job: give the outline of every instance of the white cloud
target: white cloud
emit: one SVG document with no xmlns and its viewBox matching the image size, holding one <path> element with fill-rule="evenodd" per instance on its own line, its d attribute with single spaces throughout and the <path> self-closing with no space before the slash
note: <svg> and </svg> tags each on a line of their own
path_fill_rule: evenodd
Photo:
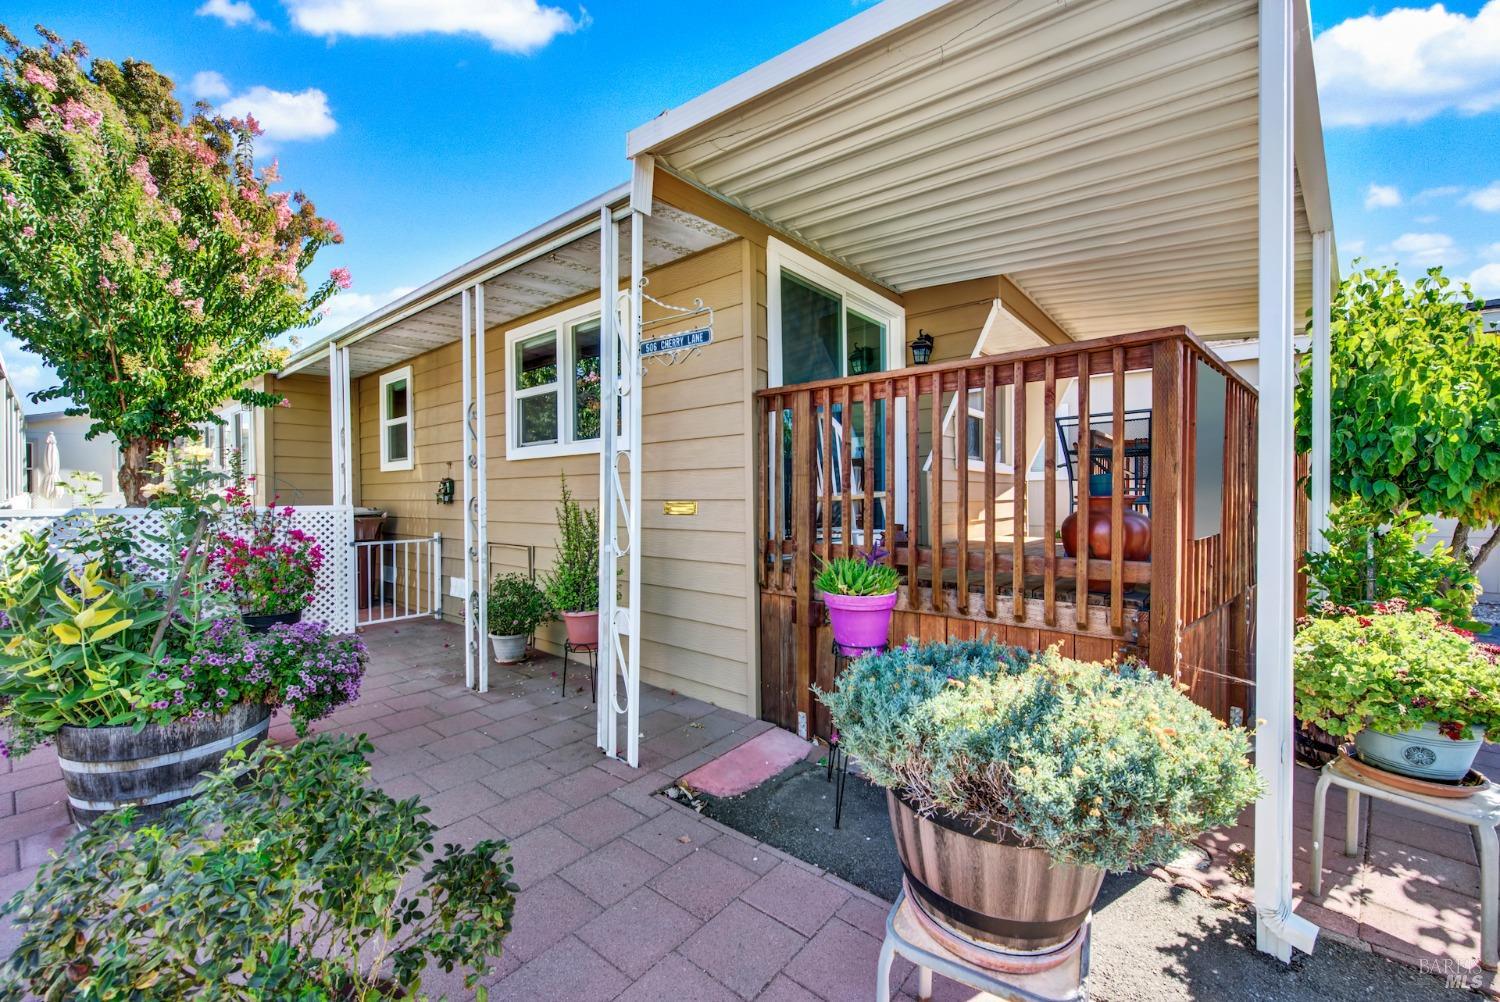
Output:
<svg viewBox="0 0 1500 1002">
<path fill-rule="evenodd" d="M 304 340 L 319 337 L 338 330 L 412 291 L 412 286 L 399 286 L 380 293 L 363 293 L 351 290 L 340 291 L 325 305 L 326 313 L 317 326 L 308 331 L 302 332 Z M 315 284 L 313 276 L 309 276 L 309 284 Z"/>
<path fill-rule="evenodd" d="M 558 35 L 584 28 L 589 20 L 583 11 L 576 17 L 560 8 L 541 4 L 534 0 L 283 0 L 291 15 L 293 24 L 305 32 L 333 39 L 341 36 L 386 38 L 425 33 L 479 35 L 500 51 L 527 53 L 542 48 Z"/>
<path fill-rule="evenodd" d="M 23 411 L 32 412 L 56 409 L 68 406 L 68 401 L 51 401 L 41 404 L 33 404 L 29 396 L 32 392 L 57 386 L 60 381 L 52 368 L 44 363 L 40 357 L 26 350 L 14 336 L 6 334 L 0 337 L 0 353 L 3 357 L 6 369 L 17 392 L 22 398 Z"/>
<path fill-rule="evenodd" d="M 232 91 L 223 75 L 215 71 L 201 71 L 194 74 L 188 85 L 189 92 L 197 98 L 210 101 L 227 98 Z"/>
<path fill-rule="evenodd" d="M 296 92 L 280 91 L 258 84 L 225 100 L 218 105 L 218 112 L 230 118 L 252 115 L 264 130 L 266 139 L 272 141 L 292 141 L 324 138 L 336 130 L 337 124 L 329 109 L 327 96 L 321 89 L 311 88 Z"/>
<path fill-rule="evenodd" d="M 1365 209 L 1395 207 L 1402 204 L 1402 197 L 1398 188 L 1394 186 L 1372 183 L 1367 187 L 1364 204 Z"/>
<path fill-rule="evenodd" d="M 1363 254 L 1366 246 L 1366 241 L 1362 239 L 1355 239 L 1342 242 L 1339 247 L 1340 251 L 1349 256 L 1357 256 Z"/>
<path fill-rule="evenodd" d="M 1477 297 L 1483 299 L 1500 297 L 1500 262 L 1491 262 L 1480 267 L 1470 274 L 1467 279 Z"/>
<path fill-rule="evenodd" d="M 1495 212 L 1500 211 L 1500 181 L 1496 181 L 1483 188 L 1471 192 L 1462 199 L 1464 203 L 1486 212 Z"/>
<path fill-rule="evenodd" d="M 1379 15 L 1371 14 L 1344 20 L 1318 35 L 1314 41 L 1323 121 L 1328 126 L 1357 126 L 1419 122 L 1445 112 L 1474 115 L 1500 106 L 1500 0 L 1490 0 L 1473 16 L 1451 11 L 1440 3 L 1424 8 L 1401 7 Z"/>
<path fill-rule="evenodd" d="M 234 27 L 245 25 L 253 25 L 259 27 L 268 27 L 258 16 L 249 0 L 206 0 L 195 12 L 201 16 L 210 16 L 218 18 L 227 26 Z"/>
<path fill-rule="evenodd" d="M 1417 194 L 1413 200 L 1419 202 L 1442 198 L 1447 198 L 1459 194 L 1463 189 L 1457 185 L 1443 185 L 1424 189 Z"/>
<path fill-rule="evenodd" d="M 1453 239 L 1444 233 L 1405 233 L 1391 243 L 1391 251 L 1403 256 L 1404 263 L 1424 266 L 1449 263 L 1461 256 L 1456 253 Z"/>
</svg>

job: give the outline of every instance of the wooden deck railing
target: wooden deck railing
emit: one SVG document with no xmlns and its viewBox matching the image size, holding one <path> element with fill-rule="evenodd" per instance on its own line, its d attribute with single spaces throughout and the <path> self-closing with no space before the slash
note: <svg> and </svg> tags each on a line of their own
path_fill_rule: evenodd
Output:
<svg viewBox="0 0 1500 1002">
<path fill-rule="evenodd" d="M 1248 592 L 1252 581 L 1255 391 L 1185 328 L 1168 328 L 1079 343 L 771 389 L 757 393 L 757 528 L 760 584 L 764 596 L 779 596 L 793 608 L 796 689 L 814 676 L 812 645 L 822 614 L 811 584 L 822 560 L 882 547 L 880 558 L 902 572 L 901 611 L 1102 636 L 1150 656 L 1152 664 L 1175 675 L 1183 630 Z M 1059 466 L 1058 412 L 1085 415 L 1072 501 L 1080 514 L 1088 511 L 1090 454 L 1114 471 L 1126 471 L 1127 376 L 1148 372 L 1150 389 L 1149 498 L 1138 497 L 1124 474 L 1110 477 L 1111 552 L 1104 558 L 1068 558 L 1059 538 L 1067 499 L 1053 471 Z M 1224 436 L 1219 518 L 1195 521 L 1197 406 L 1203 380 L 1215 402 L 1222 393 Z M 1128 510 L 1150 507 L 1150 559 L 1126 560 L 1122 525 Z M 1028 512 L 1028 473 L 1041 451 L 1040 515 Z M 1214 471 L 1203 470 L 1210 498 Z M 969 445 L 977 430 L 978 456 Z"/>
</svg>

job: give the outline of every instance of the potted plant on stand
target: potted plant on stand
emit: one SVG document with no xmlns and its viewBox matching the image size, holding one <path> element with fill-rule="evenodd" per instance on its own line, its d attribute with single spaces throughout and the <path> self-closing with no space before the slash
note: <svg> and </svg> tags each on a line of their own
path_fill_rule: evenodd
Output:
<svg viewBox="0 0 1500 1002">
<path fill-rule="evenodd" d="M 256 506 L 244 488 L 232 485 L 225 493 L 230 506 L 232 528 L 217 532 L 210 562 L 220 573 L 219 590 L 232 596 L 239 608 L 241 617 L 248 629 L 260 633 L 274 625 L 298 622 L 316 585 L 317 574 L 325 559 L 317 539 L 291 524 L 296 510 L 289 506 Z"/>
<path fill-rule="evenodd" d="M 1244 730 L 1227 728 L 1144 665 L 1091 664 L 982 641 L 907 646 L 855 660 L 832 692 L 820 693 L 846 748 L 873 782 L 886 788 L 889 812 L 906 878 L 906 892 L 924 926 L 947 947 L 987 966 L 1015 971 L 1018 953 L 1031 957 L 1070 946 L 1092 907 L 1104 874 L 1171 860 L 1201 831 L 1233 822 L 1259 792 Z"/>
<path fill-rule="evenodd" d="M 898 593 L 900 574 L 894 567 L 878 562 L 885 554 L 876 549 L 867 555 L 836 558 L 827 561 L 813 584 L 828 609 L 834 639 L 843 654 L 853 657 L 883 648 L 888 644 L 891 619 Z"/>
<path fill-rule="evenodd" d="M 1353 740 L 1359 761 L 1399 775 L 1441 782 L 1454 782 L 1466 778 L 1485 735 L 1500 726 L 1500 650 L 1476 643 L 1469 632 L 1447 625 L 1430 609 L 1413 609 L 1397 599 L 1376 604 L 1367 615 L 1351 609 L 1305 622 L 1297 632 L 1294 649 L 1296 716 L 1340 740 Z"/>
<path fill-rule="evenodd" d="M 559 534 L 558 555 L 546 582 L 545 590 L 550 607 L 562 615 L 570 643 L 575 647 L 588 647 L 598 643 L 599 527 L 598 512 L 583 507 L 574 499 L 564 476 L 561 487 L 561 499 L 557 511 Z"/>
<path fill-rule="evenodd" d="M 528 639 L 540 624 L 553 618 L 545 592 L 529 577 L 518 572 L 498 576 L 491 586 L 488 599 L 488 625 L 495 658 L 502 664 L 516 663 L 524 659 Z"/>
</svg>

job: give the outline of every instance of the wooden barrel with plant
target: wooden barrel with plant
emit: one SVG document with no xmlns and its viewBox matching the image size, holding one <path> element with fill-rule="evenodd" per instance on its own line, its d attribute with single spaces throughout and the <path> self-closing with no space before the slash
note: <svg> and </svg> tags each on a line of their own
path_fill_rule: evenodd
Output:
<svg viewBox="0 0 1500 1002">
<path fill-rule="evenodd" d="M 222 715 L 180 720 L 166 725 L 102 727 L 62 727 L 56 734 L 58 758 L 74 820 L 82 827 L 107 812 L 128 805 L 136 805 L 138 819 L 153 819 L 195 794 L 200 786 L 202 773 L 217 768 L 227 751 L 243 744 L 254 748 L 267 734 L 272 708 L 264 703 L 238 703 Z"/>
<path fill-rule="evenodd" d="M 908 894 L 929 932 L 952 951 L 998 971 L 1045 965 L 1072 946 L 1095 901 L 1104 873 L 1169 861 L 1204 830 L 1233 823 L 1258 792 L 1259 781 L 1249 764 L 1245 730 L 1225 727 L 1145 665 L 1089 664 L 985 641 L 905 646 L 854 661 L 832 692 L 822 693 L 844 748 L 873 782 L 887 789 L 890 815 Z"/>
</svg>

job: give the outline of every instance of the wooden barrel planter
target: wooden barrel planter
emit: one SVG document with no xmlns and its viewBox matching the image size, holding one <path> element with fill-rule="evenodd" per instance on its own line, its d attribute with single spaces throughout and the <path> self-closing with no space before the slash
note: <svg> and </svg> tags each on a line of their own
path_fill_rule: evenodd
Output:
<svg viewBox="0 0 1500 1002">
<path fill-rule="evenodd" d="M 240 703 L 220 717 L 179 721 L 166 725 L 148 725 L 139 731 L 129 727 L 61 728 L 55 736 L 59 760 L 74 821 L 81 829 L 109 810 L 131 804 L 138 806 L 140 820 L 151 820 L 194 795 L 201 773 L 217 768 L 226 752 L 242 743 L 258 744 L 267 733 L 272 710 L 269 705 Z"/>
<path fill-rule="evenodd" d="M 978 831 L 961 820 L 939 814 L 925 818 L 893 791 L 887 791 L 889 813 L 909 897 L 914 901 L 928 931 L 953 952 L 994 970 L 1042 969 L 1066 958 L 1093 906 L 1105 874 L 1099 868 L 1055 863 L 1044 850 L 1022 847 L 991 831 Z"/>
</svg>

